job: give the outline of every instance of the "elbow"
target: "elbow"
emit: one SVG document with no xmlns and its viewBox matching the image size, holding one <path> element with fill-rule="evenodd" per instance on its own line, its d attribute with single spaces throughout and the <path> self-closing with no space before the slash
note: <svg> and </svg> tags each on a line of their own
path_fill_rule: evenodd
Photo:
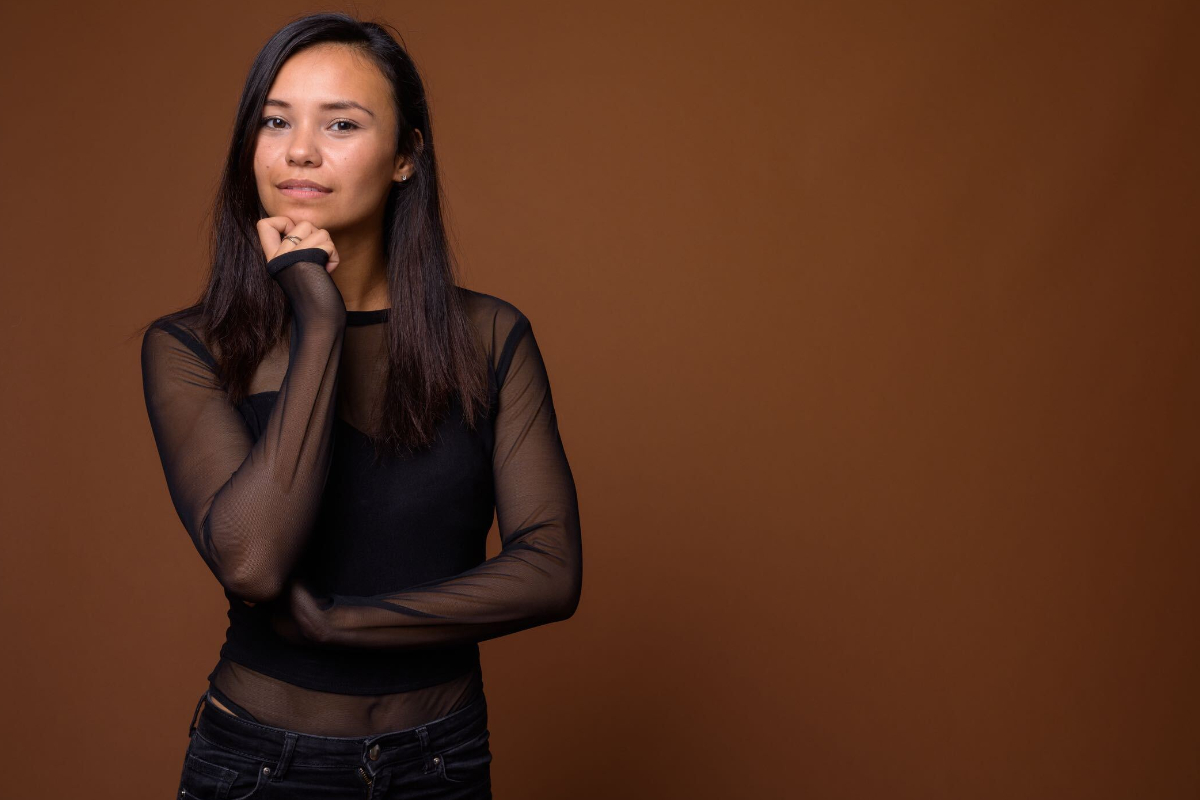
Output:
<svg viewBox="0 0 1200 800">
<path fill-rule="evenodd" d="M 561 568 L 557 580 L 555 616 L 556 621 L 566 620 L 574 615 L 580 602 L 583 577 L 583 561 L 582 544 L 576 527 L 572 547 L 566 548 L 567 555 L 561 562 Z"/>
<path fill-rule="evenodd" d="M 261 570 L 255 571 L 240 569 L 235 571 L 222 582 L 230 593 L 240 599 L 254 603 L 261 603 L 270 601 L 280 596 L 283 590 L 283 582 L 278 576 L 270 575 L 264 575 Z"/>
<path fill-rule="evenodd" d="M 581 572 L 576 571 L 569 580 L 563 582 L 563 586 L 557 594 L 557 602 L 555 603 L 554 616 L 555 621 L 563 621 L 573 616 L 578 607 L 581 598 L 582 578 Z"/>
<path fill-rule="evenodd" d="M 259 558 L 252 561 L 244 550 L 228 551 L 222 549 L 213 553 L 210 562 L 210 567 L 228 593 L 242 600 L 253 603 L 267 602 L 276 598 L 283 592 L 286 577 L 269 568 L 269 564 L 264 565 Z M 213 537 L 208 527 L 207 517 L 204 524 L 207 541 L 212 541 Z"/>
<path fill-rule="evenodd" d="M 214 543 L 227 541 L 235 537 L 225 530 L 215 534 L 212 528 L 212 506 L 201 520 L 199 533 L 193 536 L 202 555 L 210 569 L 227 592 L 234 597 L 252 603 L 267 602 L 279 596 L 283 592 L 284 578 L 250 562 L 244 548 L 217 547 Z"/>
<path fill-rule="evenodd" d="M 563 621 L 568 619 L 573 616 L 578 606 L 580 597 L 579 593 L 575 593 L 562 603 L 556 616 L 556 621 Z"/>
</svg>

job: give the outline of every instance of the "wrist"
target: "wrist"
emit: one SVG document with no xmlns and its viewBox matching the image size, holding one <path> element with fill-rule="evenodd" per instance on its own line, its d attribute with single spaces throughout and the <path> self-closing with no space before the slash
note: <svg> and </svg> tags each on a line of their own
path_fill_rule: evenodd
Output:
<svg viewBox="0 0 1200 800">
<path fill-rule="evenodd" d="M 327 265 L 329 256 L 324 249 L 312 247 L 314 248 L 301 248 L 284 253 L 269 260 L 266 266 L 268 274 L 273 277 L 285 268 L 295 263 L 303 261 L 317 263 L 323 268 Z"/>
</svg>

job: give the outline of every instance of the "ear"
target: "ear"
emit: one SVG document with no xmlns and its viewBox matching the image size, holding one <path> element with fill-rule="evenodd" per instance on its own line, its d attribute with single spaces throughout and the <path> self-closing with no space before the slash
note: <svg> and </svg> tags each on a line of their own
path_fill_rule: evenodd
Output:
<svg viewBox="0 0 1200 800">
<path fill-rule="evenodd" d="M 399 181 L 412 178 L 412 174 L 415 166 L 410 159 L 404 156 L 399 156 L 396 160 L 393 176 L 393 181 Z M 422 135 L 420 129 L 414 129 L 415 137 L 417 141 L 416 150 L 420 151 L 424 144 Z"/>
<path fill-rule="evenodd" d="M 395 168 L 393 174 L 393 181 L 398 182 L 405 179 L 410 176 L 412 169 L 410 161 L 405 156 L 399 156 L 396 160 Z"/>
</svg>

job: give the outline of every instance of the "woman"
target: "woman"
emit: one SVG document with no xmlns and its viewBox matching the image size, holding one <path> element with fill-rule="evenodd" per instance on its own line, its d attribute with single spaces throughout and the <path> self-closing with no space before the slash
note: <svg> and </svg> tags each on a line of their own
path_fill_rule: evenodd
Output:
<svg viewBox="0 0 1200 800">
<path fill-rule="evenodd" d="M 408 54 L 383 27 L 325 12 L 287 24 L 259 52 L 245 84 L 214 218 L 212 272 L 200 302 L 151 322 L 142 340 L 142 370 L 148 414 L 172 501 L 194 544 L 230 599 L 227 637 L 192 720 L 179 797 L 490 797 L 490 748 L 477 642 L 572 616 L 580 598 L 582 553 L 575 483 L 560 439 L 546 369 L 528 319 L 512 303 L 458 286 L 442 220 L 430 117 L 421 80 Z M 485 540 L 495 513 L 504 550 L 485 561 Z"/>
</svg>

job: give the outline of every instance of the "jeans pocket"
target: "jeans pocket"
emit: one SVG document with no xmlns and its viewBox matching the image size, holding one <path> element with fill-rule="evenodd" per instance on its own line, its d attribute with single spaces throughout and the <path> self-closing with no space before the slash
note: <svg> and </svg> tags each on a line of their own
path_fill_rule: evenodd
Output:
<svg viewBox="0 0 1200 800">
<path fill-rule="evenodd" d="M 438 753 L 441 767 L 440 774 L 445 781 L 452 783 L 463 783 L 482 784 L 490 781 L 490 764 L 492 760 L 489 743 L 490 731 L 487 729 L 465 741 L 452 746 Z"/>
<path fill-rule="evenodd" d="M 198 734 L 194 733 L 186 754 L 178 794 L 179 800 L 246 800 L 256 795 L 269 773 L 264 770 L 267 764 L 209 743 Z"/>
</svg>

